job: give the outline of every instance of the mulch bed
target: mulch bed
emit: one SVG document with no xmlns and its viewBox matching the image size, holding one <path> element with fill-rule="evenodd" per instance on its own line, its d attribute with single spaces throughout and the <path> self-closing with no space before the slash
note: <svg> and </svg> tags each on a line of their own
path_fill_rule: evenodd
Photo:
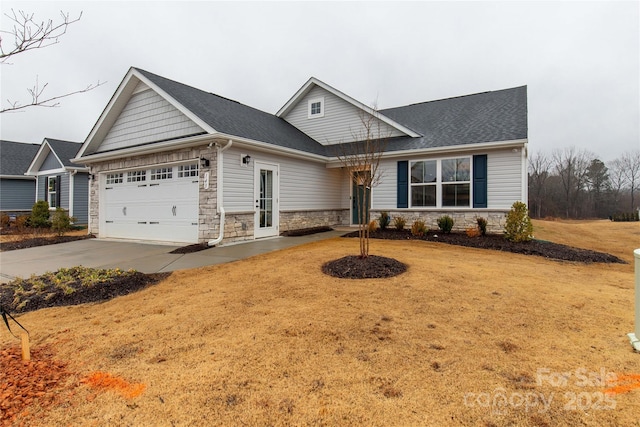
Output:
<svg viewBox="0 0 640 427">
<path fill-rule="evenodd" d="M 68 294 L 62 292 L 51 283 L 44 283 L 45 287 L 39 289 L 38 293 L 30 296 L 23 308 L 16 308 L 13 299 L 13 288 L 20 286 L 29 291 L 32 286 L 27 278 L 16 285 L 14 281 L 11 288 L 7 285 L 0 286 L 0 305 L 4 307 L 13 313 L 21 313 L 50 307 L 74 305 L 92 302 L 104 301 L 140 290 L 148 286 L 155 284 L 168 277 L 171 273 L 163 273 L 146 274 L 138 272 L 114 278 L 108 281 L 88 287 L 83 285 L 80 281 L 66 284 L 75 291 Z"/>
<path fill-rule="evenodd" d="M 13 242 L 4 242 L 0 243 L 0 251 L 7 251 L 30 248 L 32 247 L 49 245 L 93 238 L 96 237 L 92 234 L 86 234 L 88 235 L 74 236 L 48 236 L 32 238 Z"/>
<path fill-rule="evenodd" d="M 281 233 L 280 235 L 283 236 L 293 237 L 310 235 L 324 232 L 333 231 L 332 227 L 324 226 L 314 227 L 292 230 L 286 231 Z"/>
<path fill-rule="evenodd" d="M 540 256 L 549 259 L 587 263 L 616 263 L 627 264 L 624 260 L 610 254 L 584 249 L 577 248 L 541 240 L 532 240 L 528 242 L 512 242 L 500 235 L 489 235 L 474 237 L 470 237 L 463 233 L 452 232 L 447 234 L 437 231 L 429 231 L 423 236 L 413 236 L 409 230 L 402 230 L 390 229 L 382 230 L 378 229 L 370 234 L 371 238 L 377 239 L 400 240 L 420 240 L 444 243 L 469 247 L 502 251 L 528 255 Z M 358 237 L 358 232 L 356 231 L 344 235 L 343 237 Z"/>
<path fill-rule="evenodd" d="M 388 278 L 404 273 L 407 269 L 406 265 L 394 259 L 380 256 L 370 255 L 364 259 L 358 256 L 346 256 L 336 260 L 325 263 L 322 267 L 323 273 L 339 278 L 354 279 Z"/>
<path fill-rule="evenodd" d="M 208 244 L 204 243 L 200 243 L 198 244 L 194 244 L 181 247 L 178 248 L 168 253 L 173 254 L 187 254 L 197 252 L 211 248 Z"/>
</svg>

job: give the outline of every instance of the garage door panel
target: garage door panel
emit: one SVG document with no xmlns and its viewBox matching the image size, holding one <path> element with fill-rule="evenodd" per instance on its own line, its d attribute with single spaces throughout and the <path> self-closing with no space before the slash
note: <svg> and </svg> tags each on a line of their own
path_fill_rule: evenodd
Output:
<svg viewBox="0 0 640 427">
<path fill-rule="evenodd" d="M 103 211 L 104 215 L 101 233 L 108 237 L 131 239 L 168 241 L 194 243 L 198 241 L 198 181 L 196 177 L 185 177 L 146 182 L 123 183 L 104 186 L 102 193 L 104 205 Z"/>
</svg>

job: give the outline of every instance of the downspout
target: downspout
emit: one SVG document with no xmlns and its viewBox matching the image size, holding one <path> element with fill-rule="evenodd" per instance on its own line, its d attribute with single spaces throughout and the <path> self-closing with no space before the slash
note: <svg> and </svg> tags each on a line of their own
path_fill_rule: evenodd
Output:
<svg viewBox="0 0 640 427">
<path fill-rule="evenodd" d="M 223 205 L 223 152 L 232 146 L 233 141 L 229 139 L 226 145 L 223 147 L 216 143 L 217 153 L 217 198 L 216 202 L 217 206 L 216 210 L 220 217 L 219 236 L 207 242 L 208 246 L 214 246 L 219 244 L 223 239 L 224 235 L 225 213 Z"/>
</svg>

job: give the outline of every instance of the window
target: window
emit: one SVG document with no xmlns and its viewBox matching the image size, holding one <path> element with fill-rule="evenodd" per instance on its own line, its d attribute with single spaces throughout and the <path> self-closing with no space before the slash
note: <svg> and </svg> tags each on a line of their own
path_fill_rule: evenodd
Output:
<svg viewBox="0 0 640 427">
<path fill-rule="evenodd" d="M 324 117 L 324 97 L 320 98 L 310 99 L 308 102 L 308 118 Z"/>
<path fill-rule="evenodd" d="M 47 178 L 47 199 L 49 203 L 50 208 L 57 208 L 57 177 L 53 176 Z"/>
<path fill-rule="evenodd" d="M 410 173 L 410 191 L 411 207 L 470 207 L 470 197 L 471 157 L 462 157 L 461 158 L 429 160 L 411 162 Z"/>
<path fill-rule="evenodd" d="M 141 171 L 136 171 L 128 172 L 127 175 L 127 182 L 139 182 L 146 181 L 146 171 L 144 170 L 139 170 Z"/>
<path fill-rule="evenodd" d="M 186 165 L 182 165 L 178 167 L 178 178 L 194 177 L 198 177 L 199 173 L 198 164 L 196 163 L 194 164 Z"/>
<path fill-rule="evenodd" d="M 152 180 L 158 180 L 171 179 L 173 170 L 172 168 L 158 168 L 154 169 L 151 169 L 150 178 Z"/>
<path fill-rule="evenodd" d="M 123 173 L 113 173 L 111 174 L 107 174 L 106 177 L 106 184 L 114 184 L 123 183 Z"/>
</svg>

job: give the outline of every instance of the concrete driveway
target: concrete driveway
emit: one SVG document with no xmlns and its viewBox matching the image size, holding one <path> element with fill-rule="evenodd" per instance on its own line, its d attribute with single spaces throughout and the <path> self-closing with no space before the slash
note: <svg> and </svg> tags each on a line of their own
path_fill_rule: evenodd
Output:
<svg viewBox="0 0 640 427">
<path fill-rule="evenodd" d="M 81 265 L 87 267 L 133 269 L 146 273 L 167 272 L 230 262 L 256 255 L 316 241 L 337 237 L 345 233 L 345 229 L 341 231 L 332 231 L 305 236 L 264 239 L 212 248 L 188 254 L 169 254 L 179 246 L 96 239 L 90 239 L 58 244 L 4 252 L 0 252 L 0 283 L 5 283 L 17 277 L 27 278 L 33 274 L 38 275 L 64 267 L 71 267 Z"/>
</svg>

